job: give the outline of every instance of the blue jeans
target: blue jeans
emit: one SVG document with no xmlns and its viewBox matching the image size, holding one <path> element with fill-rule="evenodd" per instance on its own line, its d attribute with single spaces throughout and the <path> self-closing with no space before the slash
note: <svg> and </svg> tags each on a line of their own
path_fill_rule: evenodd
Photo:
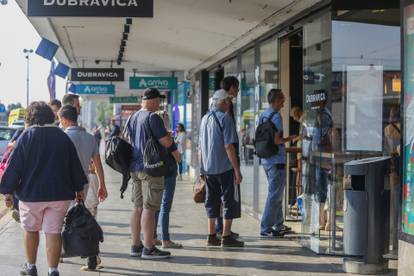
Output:
<svg viewBox="0 0 414 276">
<path fill-rule="evenodd" d="M 263 165 L 269 184 L 268 189 L 268 194 L 261 222 L 261 233 L 268 232 L 273 229 L 277 231 L 283 226 L 284 219 L 283 214 L 283 200 L 285 184 L 285 169 L 277 169 L 276 164 L 268 165 Z"/>
<path fill-rule="evenodd" d="M 329 178 L 329 170 L 318 167 L 316 167 L 316 174 L 315 172 L 316 177 L 316 181 L 318 189 L 317 194 L 317 201 L 321 203 L 325 203 L 327 199 L 328 190 Z"/>
<path fill-rule="evenodd" d="M 164 189 L 161 205 L 160 207 L 160 211 L 156 213 L 156 222 L 160 225 L 161 231 L 161 240 L 166 240 L 164 241 L 170 240 L 169 227 L 169 217 L 173 201 L 175 191 L 176 183 L 176 176 L 165 177 L 164 184 L 165 188 Z"/>
</svg>

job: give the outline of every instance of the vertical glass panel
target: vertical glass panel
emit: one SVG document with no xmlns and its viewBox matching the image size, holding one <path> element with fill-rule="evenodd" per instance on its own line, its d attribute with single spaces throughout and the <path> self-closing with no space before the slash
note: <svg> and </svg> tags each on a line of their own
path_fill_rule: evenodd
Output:
<svg viewBox="0 0 414 276">
<path fill-rule="evenodd" d="M 255 61 L 254 48 L 242 54 L 241 59 L 241 81 L 240 85 L 241 87 L 238 100 L 238 127 L 240 142 L 240 147 L 241 169 L 244 178 L 243 183 L 243 188 L 241 189 L 242 199 L 242 203 L 249 206 L 253 206 L 254 163 L 254 149 L 253 142 L 255 126 L 254 96 L 255 80 Z"/>
<path fill-rule="evenodd" d="M 260 94 L 259 109 L 257 114 L 261 114 L 269 105 L 267 99 L 267 93 L 270 89 L 275 88 L 279 88 L 279 71 L 278 48 L 278 41 L 277 37 L 264 41 L 260 47 Z M 259 212 L 262 213 L 264 208 L 268 192 L 268 181 L 262 166 L 259 166 L 259 208 Z"/>
<path fill-rule="evenodd" d="M 320 230 L 325 227 L 324 223 L 319 223 L 321 218 L 325 218 L 326 213 L 324 212 L 325 206 L 329 206 L 328 194 L 328 190 L 332 183 L 332 170 L 331 161 L 329 158 L 332 151 L 332 144 L 329 138 L 332 131 L 333 123 L 331 85 L 331 17 L 329 12 L 316 19 L 312 22 L 304 25 L 303 30 L 303 59 L 304 65 L 303 88 L 304 124 L 302 146 L 302 187 L 303 192 L 302 199 L 302 231 L 306 234 L 311 234 L 303 239 L 304 244 L 317 252 L 322 252 L 321 247 L 323 242 L 328 240 L 328 236 Z"/>
<path fill-rule="evenodd" d="M 414 4 L 411 4 L 404 8 L 404 79 L 404 91 L 405 95 L 404 106 L 404 148 L 404 172 L 402 218 L 402 232 L 406 235 L 414 236 L 414 158 L 413 160 L 414 154 L 414 80 L 412 77 L 414 74 L 414 61 L 412 57 L 414 56 Z"/>
<path fill-rule="evenodd" d="M 348 189 L 349 182 L 343 175 L 344 164 L 348 161 L 367 157 L 387 155 L 392 156 L 391 174 L 387 177 L 390 184 L 388 188 L 391 194 L 390 244 L 393 249 L 397 248 L 399 189 L 399 157 L 398 150 L 400 146 L 400 122 L 401 118 L 399 114 L 401 93 L 400 42 L 399 9 L 387 9 L 385 10 L 368 10 L 334 11 L 332 25 L 332 74 L 331 93 L 328 97 L 331 107 L 333 126 L 331 133 L 332 149 L 331 157 L 332 163 L 328 196 L 331 228 L 328 234 L 329 250 L 339 252 L 343 251 L 343 202 L 344 186 Z"/>
</svg>

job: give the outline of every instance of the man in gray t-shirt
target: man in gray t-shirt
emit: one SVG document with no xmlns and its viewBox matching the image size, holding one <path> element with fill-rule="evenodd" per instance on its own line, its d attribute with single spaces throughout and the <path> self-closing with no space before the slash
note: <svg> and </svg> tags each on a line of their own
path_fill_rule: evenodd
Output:
<svg viewBox="0 0 414 276">
<path fill-rule="evenodd" d="M 98 196 L 101 202 L 107 197 L 107 193 L 105 183 L 104 175 L 98 147 L 96 140 L 93 135 L 89 134 L 84 128 L 78 126 L 77 121 L 77 112 L 75 108 L 69 105 L 64 105 L 60 110 L 58 115 L 61 123 L 67 134 L 74 144 L 76 149 L 84 171 L 86 176 L 90 175 L 89 174 L 89 167 L 92 160 L 96 168 L 96 172 L 98 176 L 99 182 Z M 86 199 L 87 190 L 88 186 L 85 184 L 84 195 Z"/>
</svg>

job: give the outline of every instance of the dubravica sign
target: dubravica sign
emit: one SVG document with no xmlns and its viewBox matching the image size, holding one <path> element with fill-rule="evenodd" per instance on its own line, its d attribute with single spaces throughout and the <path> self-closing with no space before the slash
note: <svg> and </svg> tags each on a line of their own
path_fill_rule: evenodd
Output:
<svg viewBox="0 0 414 276">
<path fill-rule="evenodd" d="M 74 81 L 102 81 L 106 82 L 111 81 L 124 81 L 124 69 L 122 68 L 105 68 L 107 69 L 99 68 L 74 68 L 72 69 L 71 70 L 71 80 Z"/>
<path fill-rule="evenodd" d="M 61 16 L 70 17 L 153 17 L 153 0 L 32 0 L 28 1 L 28 16 L 34 16 L 57 17 Z"/>
</svg>

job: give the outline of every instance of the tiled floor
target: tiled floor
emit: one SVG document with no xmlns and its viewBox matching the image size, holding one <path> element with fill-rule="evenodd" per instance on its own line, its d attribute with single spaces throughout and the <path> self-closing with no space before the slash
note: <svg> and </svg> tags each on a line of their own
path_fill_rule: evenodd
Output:
<svg viewBox="0 0 414 276">
<path fill-rule="evenodd" d="M 130 239 L 129 220 L 132 205 L 129 200 L 129 192 L 122 201 L 119 196 L 120 176 L 106 167 L 108 185 L 110 193 L 108 200 L 100 206 L 98 219 L 105 232 L 105 241 L 101 247 L 104 268 L 99 273 L 93 272 L 80 272 L 79 267 L 85 261 L 78 258 L 68 259 L 60 267 L 61 275 L 189 275 L 199 274 L 204 275 L 337 275 L 343 274 L 341 270 L 342 259 L 318 256 L 307 250 L 302 248 L 294 241 L 288 239 L 270 240 L 263 240 L 258 237 L 258 221 L 246 215 L 242 219 L 235 222 L 234 230 L 240 233 L 246 244 L 246 248 L 236 249 L 213 249 L 205 247 L 206 229 L 206 222 L 204 210 L 202 205 L 197 205 L 192 202 L 192 185 L 188 182 L 178 182 L 171 218 L 171 231 L 173 239 L 183 244 L 185 248 L 178 250 L 172 250 L 172 259 L 157 261 L 146 261 L 129 257 Z M 0 222 L 0 275 L 18 275 L 19 268 L 24 259 L 21 228 L 7 214 Z M 44 239 L 42 238 L 38 261 L 39 275 L 46 275 L 47 267 L 45 257 Z"/>
</svg>

